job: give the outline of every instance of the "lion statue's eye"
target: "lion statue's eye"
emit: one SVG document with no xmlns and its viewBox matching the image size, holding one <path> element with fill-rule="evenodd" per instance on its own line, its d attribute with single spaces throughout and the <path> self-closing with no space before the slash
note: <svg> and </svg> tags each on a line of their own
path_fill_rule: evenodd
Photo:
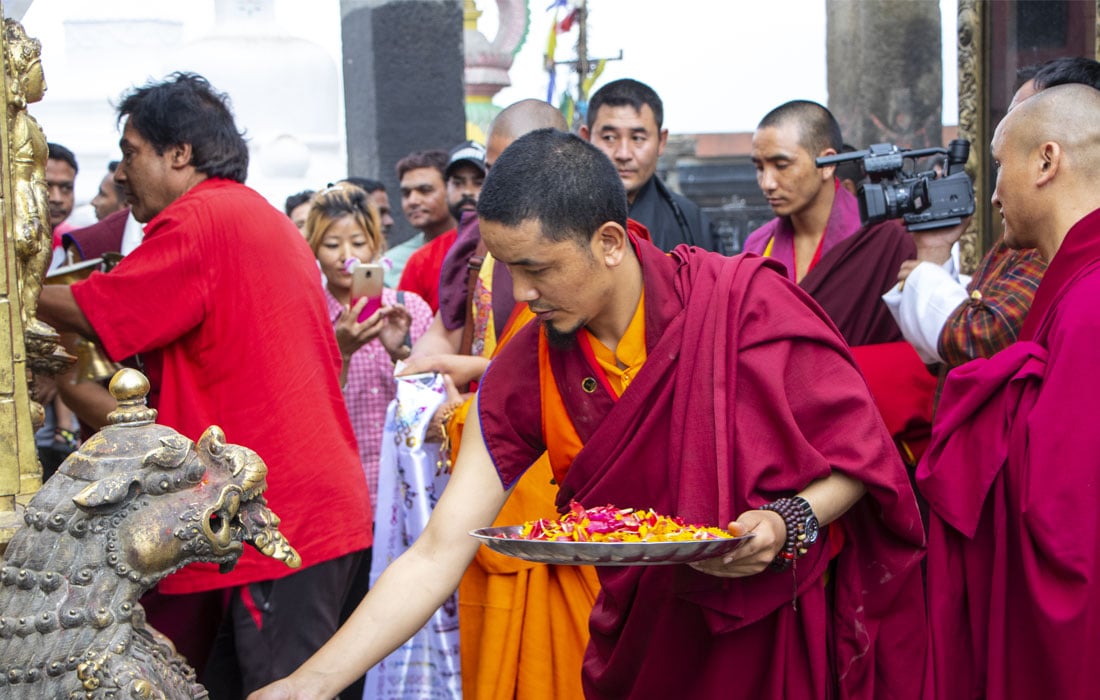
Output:
<svg viewBox="0 0 1100 700">
<path fill-rule="evenodd" d="M 188 483 L 199 483 L 202 479 L 206 470 L 203 464 L 196 460 L 186 468 L 185 478 Z"/>
</svg>

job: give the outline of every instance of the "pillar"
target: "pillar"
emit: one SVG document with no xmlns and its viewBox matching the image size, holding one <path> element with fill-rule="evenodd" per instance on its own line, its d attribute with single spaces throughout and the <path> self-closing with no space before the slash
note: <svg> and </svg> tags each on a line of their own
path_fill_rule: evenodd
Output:
<svg viewBox="0 0 1100 700">
<path fill-rule="evenodd" d="M 826 0 L 826 22 L 828 106 L 840 123 L 845 141 L 857 149 L 865 149 L 869 144 L 887 142 L 910 148 L 942 146 L 942 60 L 939 0 Z"/>
<path fill-rule="evenodd" d="M 395 170 L 396 162 L 412 151 L 430 149 L 448 150 L 466 138 L 463 79 L 463 10 L 461 0 L 341 0 L 343 51 L 343 69 L 349 175 L 374 178 L 384 182 L 394 208 L 395 223 L 388 244 L 393 246 L 415 233 L 400 213 L 399 185 Z"/>
</svg>

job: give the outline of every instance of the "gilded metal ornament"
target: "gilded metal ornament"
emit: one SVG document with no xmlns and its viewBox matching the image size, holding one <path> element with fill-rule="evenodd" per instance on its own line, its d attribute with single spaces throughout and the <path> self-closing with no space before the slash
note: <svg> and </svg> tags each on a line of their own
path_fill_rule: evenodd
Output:
<svg viewBox="0 0 1100 700">
<path fill-rule="evenodd" d="M 0 697 L 22 700 L 125 698 L 191 699 L 208 697 L 191 668 L 163 635 L 147 625 L 139 597 L 170 573 L 192 562 L 214 562 L 225 572 L 235 565 L 246 543 L 295 569 L 302 560 L 278 530 L 279 520 L 264 501 L 267 467 L 254 451 L 228 443 L 218 426 L 208 428 L 196 444 L 166 426 L 154 424 L 157 412 L 144 404 L 150 386 L 143 374 L 127 368 L 115 375 L 109 387 L 119 406 L 109 417 L 111 423 L 70 456 L 25 508 L 23 527 L 17 531 L 0 563 Z"/>
<path fill-rule="evenodd" d="M 14 334 L 22 334 L 25 353 L 22 357 L 17 342 L 9 338 L 16 372 L 32 372 L 13 388 L 18 408 L 28 407 L 33 428 L 40 426 L 45 410 L 31 398 L 35 395 L 34 374 L 60 374 L 75 360 L 59 346 L 57 333 L 35 317 L 39 292 L 52 250 L 45 168 L 48 157 L 48 144 L 42 129 L 26 108 L 42 99 L 46 86 L 41 60 L 41 43 L 27 35 L 22 25 L 10 18 L 3 22 L 3 78 L 6 102 L 4 126 L 3 163 L 8 186 L 2 189 L 4 198 L 5 254 L 11 254 L 14 264 L 6 267 L 8 278 L 4 289 L 14 322 L 9 326 Z M 20 496 L 30 495 L 40 479 L 25 468 L 33 457 L 20 457 Z M 16 438 L 20 452 L 31 447 L 26 437 Z M 33 467 L 39 467 L 34 457 Z"/>
<path fill-rule="evenodd" d="M 42 99 L 46 88 L 41 62 L 41 45 L 38 40 L 27 36 L 23 27 L 13 19 L 4 19 L 4 40 L 7 101 L 8 138 L 14 194 L 13 206 L 15 218 L 13 235 L 20 273 L 19 280 L 24 328 L 33 329 L 39 289 L 51 254 L 52 233 L 50 229 L 47 191 L 45 177 L 45 165 L 48 155 L 47 140 L 39 124 L 27 111 L 27 105 Z"/>
<path fill-rule="evenodd" d="M 987 202 L 989 195 L 986 191 L 987 176 L 984 161 L 979 153 L 991 141 L 982 116 L 988 111 L 982 87 L 985 83 L 983 56 L 985 29 L 982 22 L 983 8 L 982 0 L 958 0 L 958 87 L 959 109 L 958 130 L 960 138 L 968 139 L 972 146 L 966 170 L 973 181 L 976 202 Z M 960 241 L 961 265 L 964 272 L 971 273 L 976 269 L 983 254 L 983 216 L 974 215 Z"/>
</svg>

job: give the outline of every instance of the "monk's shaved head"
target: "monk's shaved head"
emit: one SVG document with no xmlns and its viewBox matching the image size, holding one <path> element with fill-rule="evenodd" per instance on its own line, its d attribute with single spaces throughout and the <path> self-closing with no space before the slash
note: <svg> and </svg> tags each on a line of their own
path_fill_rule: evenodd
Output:
<svg viewBox="0 0 1100 700">
<path fill-rule="evenodd" d="M 838 153 L 843 149 L 843 141 L 839 125 L 830 111 L 818 103 L 805 100 L 793 100 L 773 109 L 759 122 L 758 129 L 791 125 L 795 126 L 799 135 L 799 143 L 809 154 L 816 156 L 829 148 Z"/>
<path fill-rule="evenodd" d="M 998 165 L 997 180 L 992 202 L 1001 211 L 1005 242 L 1013 248 L 1036 248 L 1048 262 L 1055 255 L 1070 228 L 1084 216 L 1100 207 L 1100 188 L 1095 187 L 1100 174 L 1100 90 L 1082 84 L 1066 84 L 1043 90 L 1017 104 L 998 125 L 992 143 L 992 154 Z"/>
<path fill-rule="evenodd" d="M 518 138 L 537 129 L 550 128 L 567 132 L 568 126 L 561 111 L 544 101 L 536 99 L 525 99 L 508 106 L 496 116 L 490 126 L 486 157 L 487 164 L 491 165 L 505 148 Z"/>
<path fill-rule="evenodd" d="M 534 99 L 526 99 L 515 103 L 503 109 L 494 119 L 490 127 L 490 134 L 495 135 L 499 134 L 513 139 L 535 130 L 543 128 L 552 128 L 564 131 L 568 128 L 562 112 L 545 101 Z"/>
<path fill-rule="evenodd" d="M 1094 178 L 1100 173 L 1100 90 L 1082 84 L 1066 84 L 1045 89 L 1019 103 L 1005 119 L 1005 140 L 1011 147 L 1030 151 L 1047 142 L 1056 142 L 1061 146 L 1075 175 Z"/>
</svg>

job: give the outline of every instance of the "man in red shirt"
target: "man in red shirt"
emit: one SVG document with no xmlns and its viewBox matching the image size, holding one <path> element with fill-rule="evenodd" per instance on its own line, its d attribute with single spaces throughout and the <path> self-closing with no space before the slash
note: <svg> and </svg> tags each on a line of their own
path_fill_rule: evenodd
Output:
<svg viewBox="0 0 1100 700">
<path fill-rule="evenodd" d="M 447 206 L 454 221 L 461 222 L 464 214 L 475 215 L 478 197 L 486 174 L 485 159 L 486 150 L 482 145 L 472 141 L 466 141 L 451 150 L 444 173 Z M 409 258 L 402 273 L 398 287 L 403 290 L 414 292 L 428 302 L 434 313 L 439 307 L 440 273 L 444 259 L 457 237 L 457 228 L 452 228 L 419 248 Z"/>
<path fill-rule="evenodd" d="M 223 96 L 199 75 L 179 73 L 131 92 L 120 104 L 123 158 L 115 174 L 138 221 L 147 223 L 144 242 L 107 274 L 96 273 L 72 286 L 51 286 L 41 295 L 40 314 L 52 326 L 98 339 L 113 360 L 139 353 L 154 389 L 150 396 L 161 422 L 195 440 L 208 425 L 220 424 L 229 440 L 254 449 L 269 466 L 267 498 L 289 541 L 301 554 L 304 566 L 296 571 L 247 550 L 231 573 L 222 575 L 208 565 L 189 566 L 160 583 L 168 613 L 187 634 L 216 618 L 222 600 L 228 601 L 204 680 L 213 698 L 239 697 L 296 667 L 335 631 L 348 587 L 371 541 L 369 497 L 338 379 L 340 357 L 319 285 L 312 253 L 289 219 L 244 184 L 249 154 Z M 201 664 L 213 639 L 198 639 L 182 649 L 193 664 Z M 187 607 L 198 598 L 219 601 L 213 612 Z"/>
<path fill-rule="evenodd" d="M 390 262 L 390 268 L 386 275 L 387 286 L 396 287 L 408 260 L 415 251 L 455 228 L 457 222 L 451 215 L 447 205 L 445 175 L 449 156 L 444 150 L 415 151 L 397 162 L 396 169 L 400 184 L 401 207 L 406 220 L 419 231 L 410 238 L 387 249 L 385 256 Z"/>
</svg>

